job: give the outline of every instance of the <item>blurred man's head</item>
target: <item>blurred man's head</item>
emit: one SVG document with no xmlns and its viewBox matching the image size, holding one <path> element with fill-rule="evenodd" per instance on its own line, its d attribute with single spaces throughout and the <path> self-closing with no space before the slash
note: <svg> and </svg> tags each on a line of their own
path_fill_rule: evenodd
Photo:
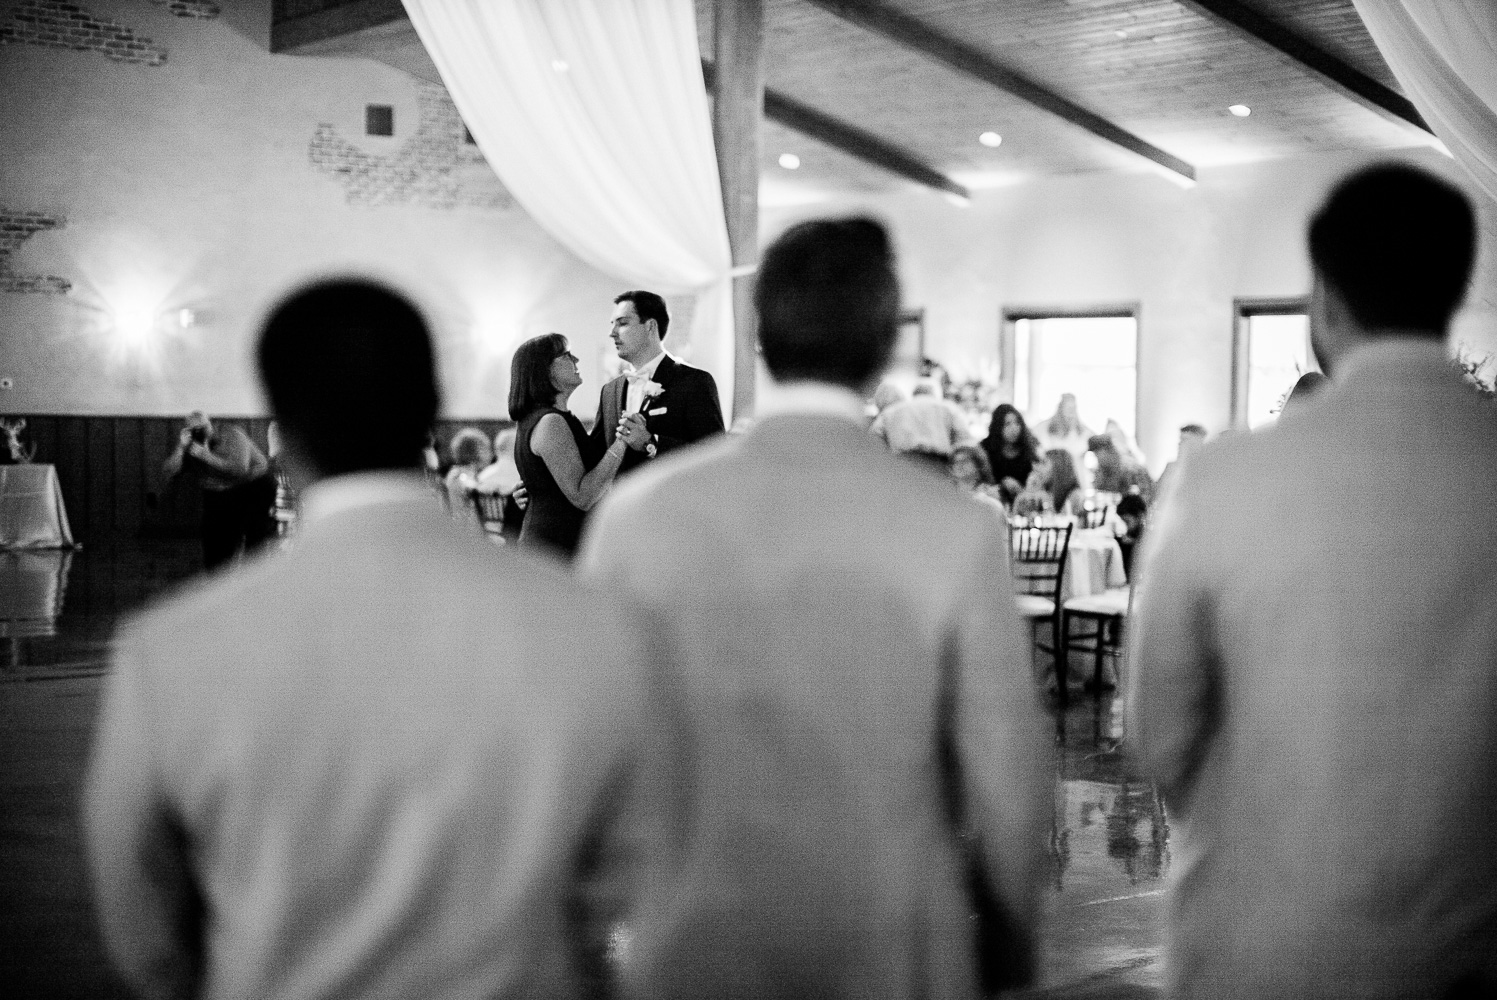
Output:
<svg viewBox="0 0 1497 1000">
<path fill-rule="evenodd" d="M 1450 183 L 1410 166 L 1386 164 L 1359 171 L 1341 182 L 1311 220 L 1308 239 L 1312 269 L 1311 334 L 1317 357 L 1328 366 L 1369 337 L 1412 336 L 1441 339 L 1464 295 L 1475 254 L 1475 219 L 1470 200 Z"/>
<path fill-rule="evenodd" d="M 771 374 L 781 382 L 806 380 L 831 383 L 864 393 L 887 366 L 896 340 L 899 294 L 893 251 L 883 225 L 866 218 L 806 221 L 789 229 L 771 244 L 760 262 L 754 298 L 760 321 L 759 338 L 764 361 Z"/>
<path fill-rule="evenodd" d="M 206 443 L 212 435 L 213 428 L 210 418 L 202 411 L 194 411 L 188 415 L 185 423 L 187 429 L 191 432 L 193 439 L 199 443 Z"/>
<path fill-rule="evenodd" d="M 264 326 L 259 345 L 259 370 L 264 389 L 287 444 L 287 451 L 321 477 L 371 470 L 419 468 L 427 437 L 440 405 L 432 342 L 424 319 L 406 298 L 384 287 L 358 278 L 318 282 L 291 295 L 273 310 Z"/>
</svg>

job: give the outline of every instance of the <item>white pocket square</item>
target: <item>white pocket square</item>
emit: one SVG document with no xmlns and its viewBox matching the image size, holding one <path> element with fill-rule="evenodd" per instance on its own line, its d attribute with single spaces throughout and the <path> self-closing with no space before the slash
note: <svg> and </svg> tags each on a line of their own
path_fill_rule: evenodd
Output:
<svg viewBox="0 0 1497 1000">
<path fill-rule="evenodd" d="M 657 416 L 666 414 L 668 411 L 668 407 L 662 407 L 647 411 L 647 416 Z"/>
</svg>

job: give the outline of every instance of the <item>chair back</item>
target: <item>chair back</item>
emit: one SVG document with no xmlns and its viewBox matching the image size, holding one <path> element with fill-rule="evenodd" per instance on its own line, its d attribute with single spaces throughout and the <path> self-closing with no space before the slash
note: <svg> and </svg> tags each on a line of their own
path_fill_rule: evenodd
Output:
<svg viewBox="0 0 1497 1000">
<path fill-rule="evenodd" d="M 1011 567 L 1016 593 L 1041 596 L 1058 602 L 1061 584 L 1066 564 L 1073 524 L 1038 527 L 1011 527 Z"/>
<path fill-rule="evenodd" d="M 1099 528 L 1106 524 L 1113 510 L 1112 506 L 1104 506 L 1099 508 L 1088 508 L 1083 510 L 1078 518 L 1080 529 L 1092 529 Z"/>
<path fill-rule="evenodd" d="M 503 528 L 504 510 L 506 497 L 502 494 L 486 493 L 471 489 L 469 496 L 481 527 L 485 533 L 497 533 Z"/>
</svg>

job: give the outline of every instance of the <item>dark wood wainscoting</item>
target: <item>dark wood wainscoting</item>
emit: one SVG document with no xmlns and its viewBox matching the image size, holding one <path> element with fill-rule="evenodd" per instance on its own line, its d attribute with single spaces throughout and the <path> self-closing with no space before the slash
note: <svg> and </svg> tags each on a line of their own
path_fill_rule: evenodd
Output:
<svg viewBox="0 0 1497 1000">
<path fill-rule="evenodd" d="M 21 440 L 36 445 L 35 462 L 56 465 L 74 537 L 79 543 L 103 543 L 114 538 L 196 536 L 201 515 L 200 492 L 189 483 L 164 478 L 160 464 L 171 451 L 182 425 L 182 417 L 31 414 L 0 414 L 28 421 Z M 445 464 L 447 443 L 458 429 L 471 426 L 484 430 L 490 437 L 513 422 L 496 417 L 439 421 L 436 431 Z M 267 417 L 215 417 L 216 422 L 241 426 L 262 449 L 266 448 Z"/>
</svg>

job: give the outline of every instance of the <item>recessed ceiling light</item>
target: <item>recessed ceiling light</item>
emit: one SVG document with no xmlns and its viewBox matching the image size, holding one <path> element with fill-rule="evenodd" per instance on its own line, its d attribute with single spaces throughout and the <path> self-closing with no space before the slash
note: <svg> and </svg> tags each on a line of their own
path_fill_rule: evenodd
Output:
<svg viewBox="0 0 1497 1000">
<path fill-rule="evenodd" d="M 561 73 L 567 72 L 569 70 L 569 66 L 567 62 L 559 58 L 557 59 L 553 59 L 551 65 L 554 71 Z"/>
<path fill-rule="evenodd" d="M 1248 106 L 1240 104 L 1229 106 L 1228 110 L 1232 115 L 1243 118 L 1247 117 L 1251 114 L 1251 110 Z"/>
<path fill-rule="evenodd" d="M 780 154 L 778 162 L 781 167 L 788 170 L 794 170 L 799 168 L 801 161 L 798 155 L 789 152 Z"/>
<path fill-rule="evenodd" d="M 980 143 L 986 146 L 994 148 L 998 147 L 1002 141 L 1001 135 L 992 131 L 984 131 L 978 138 Z"/>
</svg>

